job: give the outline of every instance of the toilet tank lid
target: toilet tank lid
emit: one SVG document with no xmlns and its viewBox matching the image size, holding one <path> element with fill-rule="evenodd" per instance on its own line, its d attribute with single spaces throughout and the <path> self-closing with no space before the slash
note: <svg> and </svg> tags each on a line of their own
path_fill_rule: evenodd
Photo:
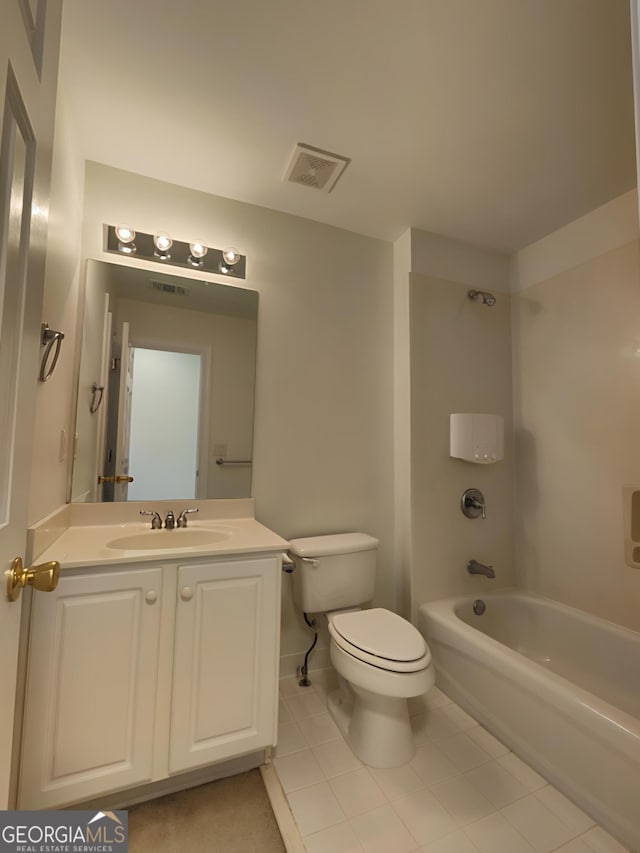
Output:
<svg viewBox="0 0 640 853">
<path fill-rule="evenodd" d="M 289 542 L 289 550 L 292 555 L 303 557 L 317 557 L 351 553 L 376 549 L 379 544 L 379 540 L 364 533 L 343 533 L 294 539 Z"/>
</svg>

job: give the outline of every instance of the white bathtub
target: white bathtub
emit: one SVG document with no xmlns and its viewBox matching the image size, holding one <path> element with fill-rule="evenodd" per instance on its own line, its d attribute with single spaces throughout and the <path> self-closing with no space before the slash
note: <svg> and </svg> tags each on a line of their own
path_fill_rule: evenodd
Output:
<svg viewBox="0 0 640 853">
<path fill-rule="evenodd" d="M 632 850 L 640 852 L 640 635 L 566 606 L 529 594 L 509 590 L 481 596 L 486 605 L 485 615 L 474 615 L 472 597 L 453 598 L 423 604 L 419 610 L 419 627 L 429 644 L 435 662 L 437 683 L 453 699 Z"/>
</svg>

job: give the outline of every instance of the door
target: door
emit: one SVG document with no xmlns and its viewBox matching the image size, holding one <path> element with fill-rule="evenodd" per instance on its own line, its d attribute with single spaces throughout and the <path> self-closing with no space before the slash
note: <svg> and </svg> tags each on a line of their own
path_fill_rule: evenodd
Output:
<svg viewBox="0 0 640 853">
<path fill-rule="evenodd" d="M 10 603 L 6 596 L 6 573 L 16 555 L 24 558 L 35 402 L 37 380 L 49 189 L 61 13 L 61 0 L 3 0 L 0 30 L 0 401 L 0 563 L 2 567 L 0 598 L 0 755 L 0 810 L 9 804 L 17 656 L 21 601 Z"/>
<path fill-rule="evenodd" d="M 262 749 L 275 743 L 279 642 L 280 569 L 275 556 L 247 560 L 227 561 L 202 565 L 179 566 L 178 582 L 169 758 L 169 773 L 180 772 Z"/>
<path fill-rule="evenodd" d="M 55 808 L 151 780 L 160 626 L 162 567 L 101 570 L 95 568 L 88 574 L 63 576 L 53 594 L 35 597 L 33 606 L 20 781 L 19 809 Z"/>
<path fill-rule="evenodd" d="M 201 448 L 201 404 L 202 386 L 201 356 L 197 353 L 151 348 L 136 345 L 131 351 L 135 356 L 132 388 L 129 453 L 130 468 L 135 474 L 135 480 L 129 487 L 128 500 L 194 499 L 201 496 L 198 490 L 198 467 Z"/>
<path fill-rule="evenodd" d="M 96 431 L 96 449 L 93 459 L 93 481 L 95 492 L 95 500 L 102 500 L 102 486 L 99 480 L 102 470 L 106 451 L 107 433 L 107 414 L 109 402 L 109 393 L 110 347 L 113 316 L 109 308 L 109 294 L 105 295 L 100 371 L 98 384 L 102 389 L 102 398 L 98 403 Z"/>
<path fill-rule="evenodd" d="M 121 340 L 120 384 L 119 391 L 115 462 L 115 468 L 114 501 L 126 501 L 128 497 L 128 483 L 126 479 L 119 481 L 118 477 L 129 477 L 129 456 L 133 371 L 133 350 L 130 345 L 129 338 L 129 323 L 124 321 L 122 325 Z"/>
</svg>

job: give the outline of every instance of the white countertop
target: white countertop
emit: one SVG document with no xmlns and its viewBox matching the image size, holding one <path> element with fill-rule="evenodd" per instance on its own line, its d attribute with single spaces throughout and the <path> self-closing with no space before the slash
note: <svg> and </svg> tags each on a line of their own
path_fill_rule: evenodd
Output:
<svg viewBox="0 0 640 853">
<path fill-rule="evenodd" d="M 56 540 L 37 557 L 38 563 L 54 560 L 59 562 L 62 569 L 88 566 L 128 564 L 142 562 L 177 561 L 199 557 L 249 554 L 259 552 L 271 552 L 286 551 L 288 542 L 252 518 L 243 517 L 190 521 L 187 528 L 152 530 L 149 521 L 120 524 L 88 525 L 72 526 L 62 532 Z M 127 547 L 127 542 L 117 542 L 124 539 L 139 547 Z M 203 541 L 189 542 L 189 537 Z"/>
</svg>

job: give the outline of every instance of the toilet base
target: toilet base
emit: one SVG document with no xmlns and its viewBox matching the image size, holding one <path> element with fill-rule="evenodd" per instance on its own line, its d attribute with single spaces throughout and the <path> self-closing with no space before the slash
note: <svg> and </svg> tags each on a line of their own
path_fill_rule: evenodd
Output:
<svg viewBox="0 0 640 853">
<path fill-rule="evenodd" d="M 406 699 L 384 697 L 351 684 L 350 690 L 338 689 L 329 694 L 327 698 L 327 706 L 330 714 L 355 755 L 366 764 L 372 767 L 386 769 L 400 766 L 411 760 L 415 753 L 415 748 Z"/>
</svg>

